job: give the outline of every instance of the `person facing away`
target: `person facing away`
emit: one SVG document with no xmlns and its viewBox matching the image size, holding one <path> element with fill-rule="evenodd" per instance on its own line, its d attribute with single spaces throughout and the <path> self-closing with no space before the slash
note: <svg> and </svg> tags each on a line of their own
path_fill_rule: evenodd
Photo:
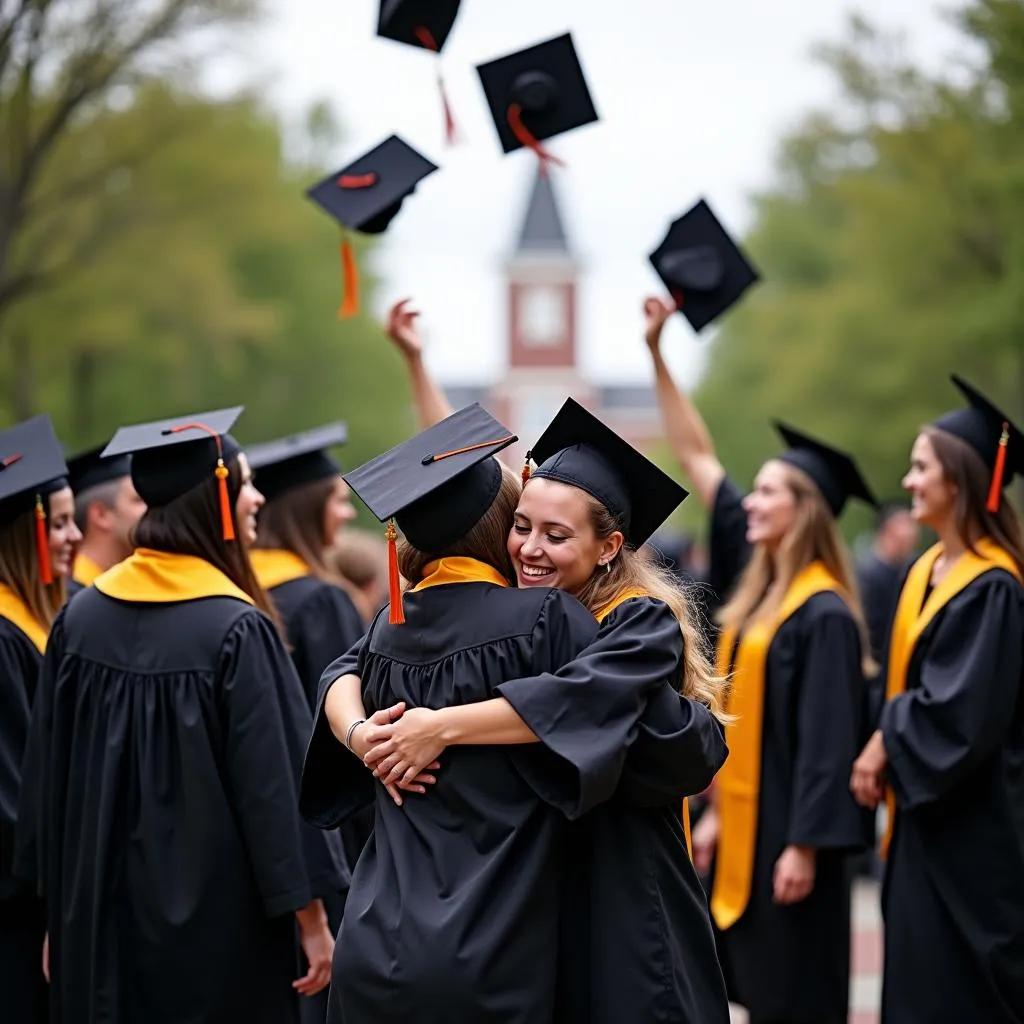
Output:
<svg viewBox="0 0 1024 1024">
<path fill-rule="evenodd" d="M 713 865 L 711 904 L 731 997 L 749 1010 L 753 1024 L 822 1024 L 846 1020 L 849 995 L 850 927 L 850 874 L 847 856 L 865 846 L 868 825 L 865 814 L 847 797 L 849 769 L 861 738 L 866 699 L 864 673 L 871 668 L 870 647 L 848 554 L 836 522 L 850 496 L 875 501 L 851 457 L 788 427 L 778 425 L 787 450 L 761 467 L 749 496 L 727 477 L 699 411 L 675 385 L 660 353 L 661 333 L 672 308 L 656 298 L 646 300 L 646 339 L 654 363 L 659 401 L 672 449 L 711 515 L 711 576 L 726 601 L 719 613 L 718 670 L 733 677 L 727 709 L 736 717 L 725 732 L 731 755 L 712 792 L 712 805 L 693 831 L 695 860 L 704 869 Z"/>
<path fill-rule="evenodd" d="M 987 1024 L 1020 1024 L 1024 1019 L 1024 643 L 1024 540 L 1017 515 L 1001 491 L 1024 467 L 1024 435 L 992 402 L 961 378 L 953 377 L 968 406 L 944 415 L 917 434 L 905 480 L 915 521 L 934 530 L 939 541 L 911 567 L 900 593 L 888 651 L 887 699 L 877 727 L 852 769 L 851 787 L 859 802 L 872 809 L 885 798 L 890 822 L 881 850 L 887 858 L 883 895 L 884 937 L 882 1024 L 924 1024 L 936 1021 L 983 1021 Z"/>
<path fill-rule="evenodd" d="M 71 575 L 67 584 L 69 598 L 94 582 L 97 577 L 130 555 L 132 551 L 131 532 L 145 511 L 145 505 L 131 481 L 129 456 L 103 457 L 104 444 L 74 456 L 68 461 L 69 479 L 75 501 L 75 522 L 81 536 L 73 561 Z"/>
<path fill-rule="evenodd" d="M 869 633 L 874 661 L 881 663 L 884 655 L 886 640 L 904 575 L 917 549 L 920 531 L 910 509 L 896 501 L 881 505 L 877 515 L 873 544 L 857 564 L 857 581 Z"/>
<path fill-rule="evenodd" d="M 325 677 L 304 769 L 300 807 L 310 820 L 327 828 L 370 801 L 375 807 L 374 835 L 358 861 L 334 958 L 329 1021 L 488 1024 L 554 1024 L 563 817 L 580 812 L 592 792 L 604 791 L 607 768 L 590 754 L 601 737 L 582 729 L 562 756 L 542 747 L 461 747 L 450 753 L 428 799 L 395 802 L 353 753 L 370 729 L 409 708 L 464 708 L 491 697 L 507 675 L 554 670 L 570 661 L 598 632 L 594 618 L 570 595 L 549 588 L 515 589 L 506 547 L 507 529 L 520 493 L 519 479 L 491 457 L 516 439 L 479 406 L 473 404 L 347 476 L 349 484 L 382 522 L 393 520 L 405 537 L 394 555 L 390 604 L 377 615 L 358 651 L 357 676 Z M 403 596 L 398 587 L 399 572 L 411 585 Z M 432 765 L 416 784 L 423 790 Z"/>
<path fill-rule="evenodd" d="M 683 799 L 707 787 L 727 753 L 715 714 L 722 681 L 715 677 L 691 620 L 685 593 L 658 569 L 645 542 L 687 493 L 598 419 L 569 398 L 530 452 L 539 464 L 522 489 L 506 544 L 521 591 L 553 585 L 581 599 L 601 625 L 597 636 L 578 657 L 561 669 L 502 682 L 497 697 L 465 707 L 409 709 L 389 725 L 374 727 L 377 743 L 363 758 L 387 786 L 414 778 L 450 746 L 541 743 L 555 753 L 571 752 L 580 735 L 592 736 L 588 757 L 607 759 L 615 773 L 600 773 L 605 789 L 591 798 L 592 809 L 567 826 L 568 871 L 561 885 L 557 1020 L 563 1024 L 601 1024 L 625 1019 L 728 1022 L 728 1007 L 705 898 L 686 849 Z"/>
<path fill-rule="evenodd" d="M 12 1024 L 42 1024 L 49 1018 L 46 982 L 43 971 L 45 922 L 44 907 L 33 887 L 13 874 L 13 852 L 18 830 L 22 764 L 43 655 L 52 622 L 63 600 L 59 588 L 52 583 L 52 562 L 61 551 L 53 552 L 47 522 L 53 519 L 51 500 L 66 511 L 70 504 L 66 465 L 48 417 L 38 416 L 0 433 L 0 718 L 0 990 L 3 994 L 4 1020 Z"/>
<path fill-rule="evenodd" d="M 51 1019 L 56 1024 L 84 1021 L 212 1024 L 235 1018 L 271 1024 L 298 1019 L 298 994 L 312 994 L 327 985 L 333 942 L 317 890 L 338 885 L 340 868 L 327 844 L 301 832 L 296 803 L 298 769 L 311 718 L 299 684 L 247 559 L 243 538 L 254 539 L 258 496 L 242 450 L 227 432 L 241 410 L 234 409 L 121 429 L 110 445 L 111 455 L 132 451 L 132 481 L 149 508 L 136 528 L 137 549 L 63 608 L 54 623 L 43 664 L 23 770 L 15 871 L 35 884 L 44 899 L 49 936 Z M 295 920 L 310 969 L 295 978 Z"/>
</svg>

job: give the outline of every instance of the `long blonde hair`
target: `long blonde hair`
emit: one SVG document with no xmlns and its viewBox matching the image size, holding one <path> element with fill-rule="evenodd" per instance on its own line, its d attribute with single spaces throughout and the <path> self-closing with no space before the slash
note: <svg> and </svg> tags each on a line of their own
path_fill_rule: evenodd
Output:
<svg viewBox="0 0 1024 1024">
<path fill-rule="evenodd" d="M 608 567 L 596 566 L 594 572 L 575 596 L 595 615 L 625 590 L 636 588 L 667 605 L 677 620 L 684 642 L 684 651 L 680 692 L 686 697 L 704 704 L 722 723 L 730 720 L 724 709 L 723 698 L 725 680 L 716 674 L 706 640 L 695 624 L 696 616 L 692 609 L 688 588 L 677 580 L 668 570 L 656 563 L 649 549 L 634 550 L 623 546 Z M 587 494 L 589 521 L 598 538 L 603 540 L 620 528 L 616 519 L 600 502 Z"/>
<path fill-rule="evenodd" d="M 839 531 L 836 521 L 818 488 L 806 473 L 786 462 L 779 462 L 785 472 L 787 484 L 796 501 L 796 519 L 783 539 L 776 557 L 763 545 L 756 546 L 733 594 L 717 615 L 717 620 L 723 627 L 741 630 L 751 620 L 769 619 L 778 612 L 784 597 L 797 574 L 814 561 L 820 561 L 840 585 L 846 602 L 860 634 L 863 672 L 873 676 L 878 669 L 872 658 L 869 637 L 856 579 L 846 545 Z"/>
</svg>

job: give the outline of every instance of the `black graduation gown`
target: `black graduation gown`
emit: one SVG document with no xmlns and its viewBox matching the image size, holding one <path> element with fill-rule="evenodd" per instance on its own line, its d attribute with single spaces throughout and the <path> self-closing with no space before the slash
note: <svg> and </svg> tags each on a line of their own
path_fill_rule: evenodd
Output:
<svg viewBox="0 0 1024 1024">
<path fill-rule="evenodd" d="M 935 616 L 917 643 L 908 668 L 907 691 L 886 703 L 880 721 L 898 810 L 883 889 L 885 952 L 882 1019 L 887 1024 L 928 1024 L 938 1021 L 1020 1024 L 1024 1019 L 1024 655 L 1024 589 L 1004 570 L 991 570 L 968 585 Z"/>
<path fill-rule="evenodd" d="M 87 587 L 85 585 L 79 582 L 72 577 L 70 577 L 65 581 L 66 589 L 66 600 L 69 601 L 75 596 Z"/>
<path fill-rule="evenodd" d="M 777 1021 L 795 1024 L 846 1022 L 849 999 L 851 854 L 866 844 L 866 822 L 849 789 L 850 770 L 860 748 L 865 700 L 859 632 L 844 602 L 835 592 L 815 594 L 778 629 L 767 651 L 758 824 L 750 901 L 742 917 L 725 932 L 716 931 L 731 998 L 748 1009 L 754 1022 Z M 788 844 L 817 848 L 815 885 L 807 899 L 788 907 L 773 902 L 773 877 L 776 860 Z M 742 494 L 731 480 L 725 479 L 716 498 L 712 527 L 715 549 L 726 554 L 730 571 L 742 570 L 740 553 L 747 548 L 739 533 Z"/>
<path fill-rule="evenodd" d="M 43 656 L 26 634 L 9 620 L 0 615 L 0 991 L 2 995 L 3 1017 L 6 1024 L 41 1024 L 47 1017 L 46 983 L 41 970 L 42 947 L 45 928 L 43 905 L 31 885 L 13 875 L 14 846 L 17 827 L 22 762 L 28 737 L 32 706 Z"/>
<path fill-rule="evenodd" d="M 574 757 L 572 746 L 590 727 L 599 731 L 621 773 L 615 792 L 595 794 L 591 802 L 608 798 L 568 827 L 567 873 L 562 888 L 559 1024 L 620 1024 L 624 1021 L 661 1021 L 670 1024 L 729 1024 L 728 998 L 716 953 L 707 901 L 687 851 L 680 813 L 683 798 L 705 790 L 726 758 L 722 728 L 704 706 L 679 696 L 684 642 L 677 621 L 666 603 L 650 598 L 634 598 L 621 604 L 604 620 L 597 638 L 578 658 L 557 672 L 507 682 L 498 688 L 549 748 Z"/>
<path fill-rule="evenodd" d="M 304 843 L 296 805 L 297 777 L 311 716 L 284 647 L 267 617 L 239 599 L 221 596 L 157 604 L 116 601 L 91 586 L 61 611 L 51 633 L 40 681 L 25 764 L 16 870 L 35 879 L 46 902 L 51 946 L 51 1019 L 55 1022 L 106 1024 L 219 1024 L 230 1019 L 278 1024 L 297 1019 L 294 911 L 342 883 L 337 862 L 320 835 L 309 829 Z"/>
<path fill-rule="evenodd" d="M 283 621 L 293 663 L 304 688 L 311 711 L 316 707 L 317 690 L 321 675 L 327 666 L 360 639 L 365 627 L 350 597 L 341 588 L 309 574 L 279 584 L 268 591 Z M 338 830 L 338 838 L 347 869 L 344 889 L 323 896 L 331 930 L 336 934 L 340 926 L 351 873 L 372 829 L 372 808 L 365 813 L 343 823 Z M 325 990 L 317 995 L 300 1001 L 302 1019 L 309 1024 L 326 1019 L 329 992 Z"/>
<path fill-rule="evenodd" d="M 588 755 L 588 737 L 578 737 L 579 758 L 559 757 L 543 746 L 457 746 L 446 750 L 436 784 L 424 798 L 412 796 L 398 809 L 365 767 L 332 736 L 321 700 L 304 769 L 302 807 L 310 818 L 327 828 L 369 800 L 376 805 L 374 832 L 357 865 L 335 954 L 329 1022 L 365 1024 L 554 1024 L 563 815 L 582 813 L 584 794 L 605 790 L 605 765 Z M 357 665 L 367 712 L 404 700 L 411 705 L 438 708 L 492 698 L 503 680 L 552 669 L 570 661 L 597 632 L 593 618 L 568 594 L 543 589 L 515 590 L 479 581 L 432 587 L 405 595 L 405 626 L 391 626 L 378 614 L 364 641 Z M 529 779 L 545 780 L 544 800 Z"/>
</svg>

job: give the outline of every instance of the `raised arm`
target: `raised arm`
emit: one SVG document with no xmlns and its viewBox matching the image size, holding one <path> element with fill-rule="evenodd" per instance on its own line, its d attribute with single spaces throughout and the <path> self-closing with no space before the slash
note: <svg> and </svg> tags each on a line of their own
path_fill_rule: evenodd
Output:
<svg viewBox="0 0 1024 1024">
<path fill-rule="evenodd" d="M 726 473 L 716 454 L 713 442 L 704 420 L 690 400 L 676 385 L 660 351 L 661 334 L 668 318 L 675 309 L 656 297 L 649 297 L 644 304 L 645 326 L 645 340 L 651 355 L 655 373 L 656 391 L 667 438 L 673 453 L 690 480 L 705 509 L 712 509 L 718 489 Z"/>
<path fill-rule="evenodd" d="M 454 411 L 448 400 L 427 369 L 423 359 L 423 343 L 415 324 L 420 312 L 407 309 L 410 299 L 402 299 L 390 308 L 385 325 L 386 331 L 405 361 L 415 402 L 423 429 L 431 426 L 450 416 Z"/>
</svg>

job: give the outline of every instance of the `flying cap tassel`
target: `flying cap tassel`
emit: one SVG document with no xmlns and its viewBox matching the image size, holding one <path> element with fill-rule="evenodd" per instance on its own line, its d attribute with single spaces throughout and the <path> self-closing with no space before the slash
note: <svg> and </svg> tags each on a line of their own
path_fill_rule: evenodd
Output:
<svg viewBox="0 0 1024 1024">
<path fill-rule="evenodd" d="M 389 623 L 395 625 L 405 623 L 402 589 L 397 557 L 397 530 L 393 520 L 389 520 L 386 526 L 385 535 L 387 540 L 388 552 L 389 587 Z"/>
<path fill-rule="evenodd" d="M 339 246 L 342 272 L 342 299 L 338 312 L 338 319 L 348 319 L 357 315 L 359 311 L 359 280 L 358 267 L 350 241 L 346 235 Z M 370 172 L 362 175 L 341 175 L 337 180 L 338 186 L 343 189 L 357 189 L 370 188 L 378 183 L 377 173 Z"/>
<path fill-rule="evenodd" d="M 521 476 L 523 486 L 527 483 L 531 476 L 531 469 L 530 464 L 532 455 L 532 451 L 528 451 L 525 456 L 524 464 L 522 469 Z"/>
<path fill-rule="evenodd" d="M 234 525 L 234 520 L 227 483 L 229 472 L 223 458 L 223 446 L 220 434 L 205 424 L 199 423 L 189 423 L 167 428 L 161 432 L 166 435 L 179 433 L 189 430 L 200 430 L 212 437 L 217 447 L 217 458 L 214 474 L 218 482 L 218 500 L 222 525 L 222 536 L 225 541 L 235 541 L 236 537 Z"/>
<path fill-rule="evenodd" d="M 437 76 L 437 83 L 442 104 L 445 126 L 445 141 L 448 146 L 454 145 L 458 140 L 458 132 L 452 109 L 449 100 L 443 76 L 439 69 Z M 412 31 L 418 42 L 426 49 L 439 55 L 439 49 L 432 33 L 424 26 L 418 26 Z"/>
<path fill-rule="evenodd" d="M 998 512 L 1000 507 L 1009 438 L 1009 424 L 1004 421 L 998 448 L 986 507 L 988 512 L 994 514 Z"/>
<path fill-rule="evenodd" d="M 564 167 L 565 163 L 550 152 L 542 144 L 529 130 L 522 121 L 522 108 L 520 104 L 514 103 L 509 106 L 507 113 L 508 124 L 518 142 L 523 146 L 533 150 L 540 163 L 540 172 L 543 177 L 547 177 L 549 165 L 554 164 Z"/>
<path fill-rule="evenodd" d="M 41 495 L 37 494 L 35 508 L 35 525 L 37 553 L 40 569 L 41 581 L 45 584 L 52 584 L 54 580 L 50 557 L 48 534 L 47 518 Z"/>
</svg>

